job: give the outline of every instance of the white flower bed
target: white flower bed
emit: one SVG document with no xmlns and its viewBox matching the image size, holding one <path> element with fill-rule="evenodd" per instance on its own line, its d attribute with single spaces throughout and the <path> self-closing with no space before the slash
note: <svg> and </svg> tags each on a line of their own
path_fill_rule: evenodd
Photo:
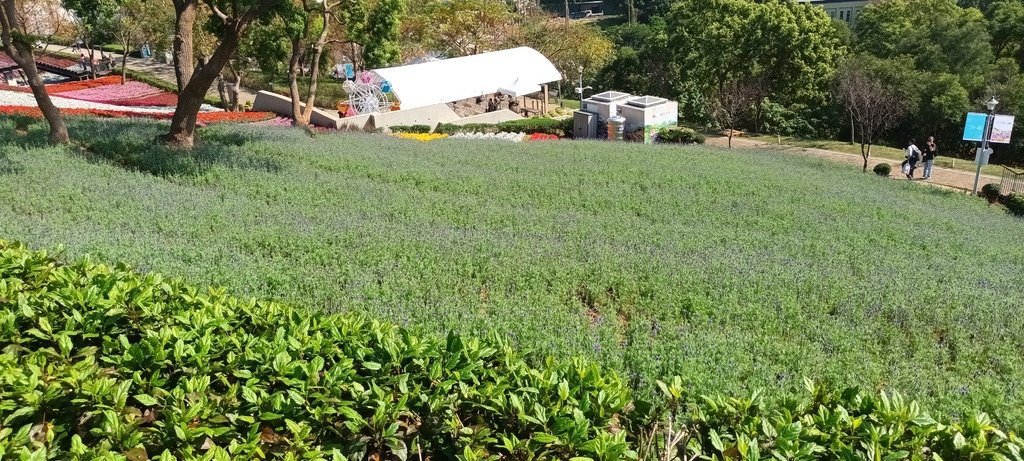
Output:
<svg viewBox="0 0 1024 461">
<path fill-rule="evenodd" d="M 174 112 L 174 107 L 123 106 L 72 99 L 51 95 L 51 99 L 58 108 L 75 109 L 89 109 L 119 111 L 131 113 L 155 113 L 168 114 Z M 33 94 L 0 90 L 0 106 L 38 107 Z M 219 111 L 221 110 L 207 104 L 203 104 L 200 111 L 206 112 Z"/>
<path fill-rule="evenodd" d="M 479 133 L 481 132 L 464 133 L 460 132 L 452 135 L 449 139 L 473 139 L 477 140 L 482 139 L 490 139 L 514 142 L 521 142 L 526 136 L 526 134 L 521 132 L 517 133 L 508 133 L 504 132 L 496 133 Z"/>
</svg>

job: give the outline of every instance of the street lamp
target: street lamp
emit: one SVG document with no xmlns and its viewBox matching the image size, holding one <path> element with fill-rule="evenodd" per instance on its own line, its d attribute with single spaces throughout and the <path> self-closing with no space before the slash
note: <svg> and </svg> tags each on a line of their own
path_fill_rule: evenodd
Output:
<svg viewBox="0 0 1024 461">
<path fill-rule="evenodd" d="M 580 111 L 583 107 L 583 94 L 584 90 L 593 88 L 590 86 L 583 87 L 583 74 L 584 68 L 581 64 L 577 69 L 580 74 L 579 81 L 579 85 L 576 89 L 577 93 L 579 93 L 580 103 Z"/>
<path fill-rule="evenodd" d="M 994 113 L 995 107 L 1000 103 L 994 96 L 989 100 L 985 104 L 990 113 L 986 117 L 985 128 L 983 133 L 982 146 L 980 150 L 977 154 L 976 165 L 976 175 L 974 181 L 972 194 L 977 196 L 978 185 L 980 178 L 980 173 L 983 161 L 988 151 L 989 141 L 990 136 L 994 119 Z"/>
</svg>

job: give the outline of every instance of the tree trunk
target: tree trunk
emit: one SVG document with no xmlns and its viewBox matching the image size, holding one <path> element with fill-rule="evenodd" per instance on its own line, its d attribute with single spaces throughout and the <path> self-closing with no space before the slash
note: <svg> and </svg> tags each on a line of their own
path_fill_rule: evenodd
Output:
<svg viewBox="0 0 1024 461">
<path fill-rule="evenodd" d="M 242 80 L 242 76 L 240 72 L 237 72 L 235 68 L 229 63 L 228 65 L 234 79 L 234 85 L 230 88 L 229 99 L 230 99 L 231 111 L 236 112 L 241 110 L 240 108 L 239 99 Z"/>
<path fill-rule="evenodd" d="M 173 52 L 175 73 L 178 92 L 182 93 L 191 79 L 194 69 L 193 31 L 196 17 L 197 0 L 174 0 L 176 13 L 175 32 L 173 43 Z"/>
<path fill-rule="evenodd" d="M 870 155 L 870 149 L 872 140 L 866 134 L 865 130 L 862 127 L 860 135 L 860 140 L 861 152 L 863 160 L 863 172 L 867 173 L 868 162 Z"/>
<path fill-rule="evenodd" d="M 289 93 L 291 100 L 293 123 L 296 126 L 308 126 L 308 117 L 304 117 L 304 112 L 301 108 L 301 101 L 298 81 L 301 47 L 301 38 L 292 38 L 292 50 L 289 63 Z"/>
<path fill-rule="evenodd" d="M 728 148 L 732 149 L 733 130 L 734 132 L 732 124 L 729 124 L 728 143 Z"/>
<path fill-rule="evenodd" d="M 23 27 L 17 16 L 17 11 L 14 0 L 3 0 L 2 7 L 0 11 L 0 39 L 6 52 L 21 68 L 25 75 L 39 108 L 50 128 L 49 139 L 52 143 L 61 144 L 69 142 L 68 132 L 62 115 L 50 98 L 40 77 L 32 51 L 32 45 L 26 41 Z"/>
<path fill-rule="evenodd" d="M 184 90 L 179 93 L 178 104 L 172 117 L 170 131 L 161 138 L 166 143 L 172 146 L 189 148 L 194 145 L 194 137 L 198 113 L 207 92 L 234 52 L 245 29 L 244 25 L 238 24 L 232 24 L 222 37 L 222 41 L 207 62 L 193 73 L 185 86 Z"/>
<path fill-rule="evenodd" d="M 317 92 L 321 58 L 328 36 L 328 28 L 324 27 L 314 46 L 314 51 L 310 68 L 310 81 L 305 108 L 302 112 L 303 122 L 308 125 L 313 111 Z M 329 24 L 331 19 L 331 15 L 328 11 L 323 14 L 324 24 Z"/>
<path fill-rule="evenodd" d="M 221 104 L 225 111 L 230 111 L 230 107 L 226 89 L 226 85 L 222 75 L 217 78 L 217 89 Z"/>
<path fill-rule="evenodd" d="M 853 113 L 853 112 L 848 110 L 850 123 L 850 144 L 852 144 L 856 141 L 854 120 Z"/>
<path fill-rule="evenodd" d="M 121 82 L 122 85 L 126 84 L 126 69 L 128 53 L 129 43 L 122 44 L 124 47 L 122 57 Z"/>
</svg>

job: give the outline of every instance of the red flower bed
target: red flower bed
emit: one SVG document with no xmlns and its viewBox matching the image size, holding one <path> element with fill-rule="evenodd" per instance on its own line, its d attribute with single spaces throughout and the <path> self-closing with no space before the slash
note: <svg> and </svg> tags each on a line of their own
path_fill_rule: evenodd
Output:
<svg viewBox="0 0 1024 461">
<path fill-rule="evenodd" d="M 31 93 L 31 89 L 29 87 L 13 86 L 8 85 L 0 82 L 0 90 L 4 90 L 8 91 L 24 93 Z"/>
<path fill-rule="evenodd" d="M 270 112 L 201 112 L 198 119 L 202 123 L 245 123 L 269 120 L 278 116 L 274 113 Z"/>
<path fill-rule="evenodd" d="M 200 112 L 198 116 L 198 123 L 204 124 L 221 123 L 248 123 L 268 120 L 274 118 L 276 114 L 269 112 Z M 111 118 L 123 118 L 132 117 L 158 119 L 166 120 L 172 117 L 173 113 L 145 113 L 125 111 L 94 109 L 60 109 L 61 113 L 66 116 L 87 115 Z M 41 118 L 43 113 L 36 107 L 10 106 L 0 106 L 0 115 L 21 115 Z"/>
<path fill-rule="evenodd" d="M 134 99 L 117 101 L 116 104 L 124 106 L 143 106 L 166 107 L 173 107 L 177 105 L 178 99 L 177 94 L 166 92 L 160 94 Z"/>
<path fill-rule="evenodd" d="M 110 85 L 119 85 L 121 81 L 119 76 L 107 76 L 91 80 L 87 80 L 75 82 L 71 82 L 49 85 L 46 86 L 48 93 L 53 94 L 57 94 L 70 91 L 74 91 L 93 88 Z"/>
<path fill-rule="evenodd" d="M 541 133 L 537 132 L 539 133 L 534 133 L 525 139 L 529 141 L 552 140 L 556 140 L 560 138 L 556 135 L 552 134 Z"/>
</svg>

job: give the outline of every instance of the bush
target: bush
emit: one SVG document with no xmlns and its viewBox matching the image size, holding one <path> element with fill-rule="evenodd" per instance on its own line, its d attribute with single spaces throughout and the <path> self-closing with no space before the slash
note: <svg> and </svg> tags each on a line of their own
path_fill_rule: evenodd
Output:
<svg viewBox="0 0 1024 461">
<path fill-rule="evenodd" d="M 703 144 L 705 141 L 705 136 L 692 129 L 683 127 L 673 127 L 656 132 L 656 142 L 661 143 L 698 144 Z"/>
<path fill-rule="evenodd" d="M 545 363 L 531 368 L 503 339 L 431 338 L 354 314 L 334 315 L 272 303 L 231 297 L 222 289 L 202 290 L 152 274 L 141 275 L 124 265 L 110 267 L 83 261 L 64 265 L 46 254 L 0 240 L 0 453 L 16 458 L 41 449 L 32 459 L 114 459 L 122 453 L 136 453 L 128 459 L 142 459 L 170 451 L 179 459 L 262 459 L 294 454 L 303 459 L 405 459 L 410 452 L 441 460 L 473 453 L 530 453 L 529 458 L 567 459 L 577 453 L 611 460 L 606 450 L 625 449 L 625 439 L 607 430 L 628 402 L 627 386 L 617 377 L 581 360 Z M 587 441 L 601 439 L 602 447 Z"/>
<path fill-rule="evenodd" d="M 768 403 L 760 392 L 741 398 L 690 395 L 681 377 L 657 383 L 660 398 L 634 401 L 622 379 L 580 359 L 557 361 L 549 358 L 532 367 L 498 335 L 482 341 L 451 334 L 444 338 L 427 337 L 353 313 L 333 314 L 229 296 L 224 289 L 200 289 L 153 274 L 141 274 L 124 265 L 111 267 L 82 260 L 68 265 L 45 253 L 0 240 L 0 453 L 15 459 L 150 459 L 294 459 L 568 459 L 581 455 L 593 460 L 654 459 L 650 446 L 666 446 L 666 427 L 689 436 L 679 447 L 687 459 L 1017 459 L 1023 442 L 1013 434 L 1003 434 L 985 414 L 964 417 L 964 423 L 940 424 L 897 393 L 868 394 L 855 388 L 838 390 L 805 379 L 805 393 L 776 404 Z"/>
<path fill-rule="evenodd" d="M 879 163 L 874 166 L 872 170 L 877 175 L 884 177 L 888 177 L 891 172 L 891 165 L 887 163 Z"/>
<path fill-rule="evenodd" d="M 431 133 L 431 126 L 425 125 L 417 124 L 419 125 L 398 125 L 390 126 L 389 130 L 394 133 Z"/>
<path fill-rule="evenodd" d="M 999 199 L 1000 193 L 1000 185 L 991 183 L 987 183 L 981 188 L 982 196 L 986 198 L 989 203 L 994 203 Z"/>
<path fill-rule="evenodd" d="M 1005 199 L 1005 204 L 1009 212 L 1017 216 L 1024 217 L 1024 195 L 1019 194 L 1011 194 Z"/>
<path fill-rule="evenodd" d="M 483 133 L 509 132 L 516 133 L 520 132 L 528 134 L 538 133 L 551 134 L 566 137 L 572 134 L 572 119 L 554 119 L 538 117 L 508 121 L 496 124 L 484 123 L 473 123 L 462 125 L 457 125 L 446 123 L 440 123 L 433 132 L 449 134 L 478 132 Z"/>
</svg>

